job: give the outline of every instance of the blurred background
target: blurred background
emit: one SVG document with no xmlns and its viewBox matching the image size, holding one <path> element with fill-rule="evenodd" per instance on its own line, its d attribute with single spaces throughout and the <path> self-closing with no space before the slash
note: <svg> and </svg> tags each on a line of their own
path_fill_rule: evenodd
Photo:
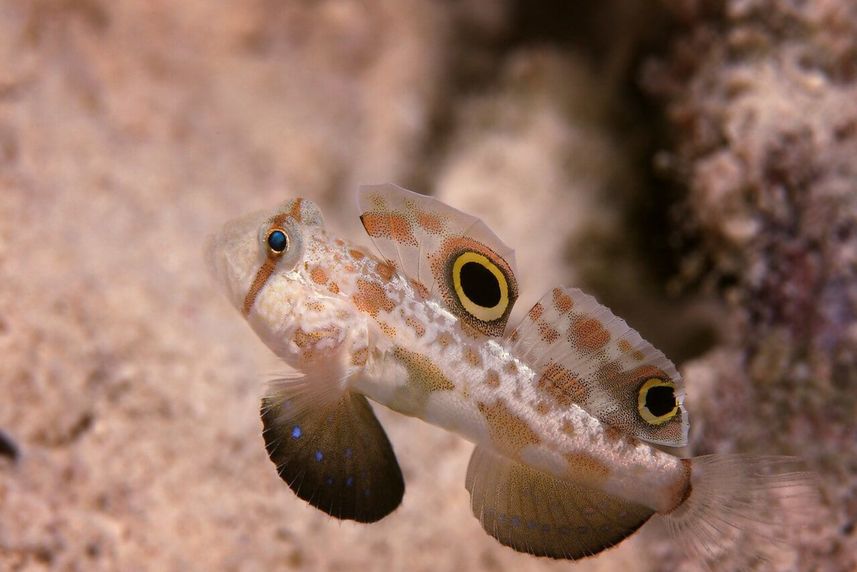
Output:
<svg viewBox="0 0 857 572">
<path fill-rule="evenodd" d="M 820 474 L 824 517 L 782 552 L 779 570 L 840 572 L 857 569 L 857 3 L 852 0 L 455 0 L 0 0 L 0 569 L 105 571 L 410 570 L 518 570 L 633 571 L 694 570 L 656 526 L 646 527 L 621 546 L 576 565 L 519 555 L 485 535 L 470 511 L 463 480 L 471 446 L 449 433 L 384 410 L 378 412 L 393 442 L 408 485 L 404 503 L 395 513 L 374 526 L 338 522 L 304 504 L 279 480 L 262 447 L 258 409 L 263 379 L 280 367 L 209 280 L 200 253 L 206 237 L 228 218 L 299 195 L 319 202 L 332 229 L 363 244 L 354 191 L 359 184 L 392 181 L 480 216 L 517 252 L 522 290 L 518 316 L 551 287 L 564 283 L 588 289 L 674 360 L 688 382 L 692 453 L 737 452 L 799 454 Z"/>
</svg>

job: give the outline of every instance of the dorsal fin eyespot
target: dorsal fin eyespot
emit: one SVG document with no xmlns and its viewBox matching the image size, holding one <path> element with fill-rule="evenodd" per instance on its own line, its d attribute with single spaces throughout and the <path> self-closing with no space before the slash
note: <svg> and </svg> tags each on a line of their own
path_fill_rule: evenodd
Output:
<svg viewBox="0 0 857 572">
<path fill-rule="evenodd" d="M 479 219 L 461 212 L 437 200 L 389 184 L 362 187 L 359 192 L 361 222 L 383 258 L 397 263 L 397 268 L 414 283 L 423 285 L 429 295 L 438 294 L 451 312 L 471 327 L 485 335 L 500 336 L 504 333 L 507 321 L 518 294 L 513 252 Z"/>
<path fill-rule="evenodd" d="M 684 384 L 673 364 L 623 321 L 589 295 L 572 288 L 555 288 L 538 302 L 523 319 L 511 337 L 517 353 L 526 359 L 538 372 L 536 389 L 560 407 L 567 407 L 572 401 L 603 422 L 641 440 L 671 446 L 684 446 L 687 440 L 688 421 L 684 405 Z"/>
</svg>

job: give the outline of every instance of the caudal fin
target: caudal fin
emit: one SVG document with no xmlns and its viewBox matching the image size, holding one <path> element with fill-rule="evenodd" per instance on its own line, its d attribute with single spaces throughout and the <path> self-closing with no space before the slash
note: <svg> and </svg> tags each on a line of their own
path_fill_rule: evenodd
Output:
<svg viewBox="0 0 857 572">
<path fill-rule="evenodd" d="M 818 490 L 814 474 L 807 471 L 801 460 L 790 457 L 763 457 L 744 455 L 711 455 L 693 458 L 691 464 L 691 490 L 686 500 L 673 511 L 662 516 L 673 538 L 680 543 L 691 558 L 710 570 L 775 570 L 777 556 L 782 546 L 793 541 L 800 530 L 813 522 L 819 505 Z"/>
</svg>

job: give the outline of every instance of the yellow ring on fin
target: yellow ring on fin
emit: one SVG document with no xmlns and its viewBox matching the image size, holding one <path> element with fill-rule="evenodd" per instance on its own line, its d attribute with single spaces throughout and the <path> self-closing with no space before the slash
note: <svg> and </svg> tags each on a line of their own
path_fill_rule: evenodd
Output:
<svg viewBox="0 0 857 572">
<path fill-rule="evenodd" d="M 644 384 L 640 387 L 638 394 L 638 411 L 642 418 L 648 423 L 652 425 L 661 425 L 669 421 L 675 417 L 678 412 L 678 399 L 675 400 L 675 405 L 672 410 L 660 416 L 656 416 L 650 411 L 646 405 L 646 400 L 649 390 L 656 387 L 667 387 L 675 390 L 675 384 L 670 381 L 666 381 L 660 378 L 653 377 L 646 380 Z"/>
<path fill-rule="evenodd" d="M 466 251 L 458 256 L 453 263 L 452 272 L 454 291 L 459 301 L 467 312 L 479 320 L 487 322 L 499 319 L 504 315 L 509 303 L 509 291 L 507 278 L 500 268 L 488 258 L 482 254 L 472 251 Z M 476 263 L 489 271 L 497 280 L 500 291 L 500 298 L 497 304 L 489 309 L 473 302 L 466 294 L 461 283 L 461 271 L 466 263 Z"/>
</svg>

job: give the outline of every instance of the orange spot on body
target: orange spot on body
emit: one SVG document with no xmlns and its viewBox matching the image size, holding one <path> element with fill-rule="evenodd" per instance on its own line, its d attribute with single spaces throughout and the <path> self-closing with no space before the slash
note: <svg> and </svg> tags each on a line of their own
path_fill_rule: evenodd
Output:
<svg viewBox="0 0 857 572">
<path fill-rule="evenodd" d="M 392 278 L 396 271 L 396 267 L 394 263 L 390 261 L 385 261 L 377 264 L 376 270 L 381 277 L 384 281 L 389 282 Z"/>
<path fill-rule="evenodd" d="M 582 317 L 575 319 L 570 326 L 568 333 L 569 342 L 576 347 L 584 351 L 594 351 L 600 349 L 606 345 L 610 339 L 610 335 L 601 322 L 595 319 Z"/>
<path fill-rule="evenodd" d="M 340 291 L 338 284 L 334 282 L 330 282 L 328 286 L 328 290 L 332 293 L 337 295 Z"/>
<path fill-rule="evenodd" d="M 628 340 L 623 338 L 618 341 L 617 346 L 620 351 L 624 353 L 631 351 L 632 347 L 629 341 Z"/>
<path fill-rule="evenodd" d="M 394 338 L 397 334 L 395 327 L 384 321 L 380 320 L 378 322 L 379 326 L 383 333 L 389 337 Z"/>
<path fill-rule="evenodd" d="M 567 407 L 574 403 L 584 403 L 588 392 L 582 381 L 569 370 L 556 362 L 550 360 L 536 383 L 537 388 L 547 394 L 561 407 Z"/>
<path fill-rule="evenodd" d="M 566 419 L 563 419 L 561 426 L 561 431 L 568 436 L 573 437 L 577 434 L 573 424 Z"/>
<path fill-rule="evenodd" d="M 365 257 L 365 255 L 362 251 L 355 249 L 350 249 L 349 252 L 350 257 L 355 260 L 360 260 Z"/>
<path fill-rule="evenodd" d="M 327 282 L 328 278 L 326 271 L 322 267 L 318 266 L 314 266 L 310 271 L 310 279 L 317 284 L 324 284 Z"/>
<path fill-rule="evenodd" d="M 611 472 L 609 467 L 594 457 L 585 453 L 576 453 L 567 453 L 565 457 L 569 465 L 569 473 L 576 478 L 584 480 L 586 482 L 602 482 L 608 478 Z"/>
<path fill-rule="evenodd" d="M 482 359 L 479 353 L 473 348 L 468 346 L 464 352 L 465 360 L 471 365 L 475 367 L 482 367 Z"/>
<path fill-rule="evenodd" d="M 487 386 L 494 388 L 498 388 L 500 385 L 500 380 L 499 373 L 493 369 L 489 369 L 486 373 L 484 381 Z"/>
<path fill-rule="evenodd" d="M 427 300 L 430 294 L 426 286 L 419 282 L 415 280 L 411 280 L 410 283 L 413 288 L 415 292 L 421 300 Z"/>
<path fill-rule="evenodd" d="M 381 285 L 362 279 L 357 279 L 357 292 L 351 297 L 357 309 L 374 317 L 376 317 L 381 309 L 388 313 L 394 309 L 395 303 L 389 298 Z"/>
<path fill-rule="evenodd" d="M 393 349 L 393 356 L 400 360 L 408 371 L 409 375 L 409 382 L 425 393 L 440 391 L 450 391 L 455 389 L 455 385 L 446 377 L 440 368 L 436 365 L 426 356 L 413 352 L 408 351 L 398 346 Z"/>
<path fill-rule="evenodd" d="M 352 365 L 360 367 L 366 364 L 368 357 L 368 348 L 360 348 L 354 352 L 351 357 L 351 361 Z"/>
<path fill-rule="evenodd" d="M 544 309 L 541 303 L 537 303 L 528 311 L 528 316 L 531 320 L 536 321 L 540 319 L 543 314 Z"/>
<path fill-rule="evenodd" d="M 413 316 L 409 316 L 405 318 L 405 323 L 415 331 L 417 337 L 422 337 L 425 335 L 426 331 L 425 325 L 419 320 Z"/>
<path fill-rule="evenodd" d="M 442 332 L 437 336 L 436 340 L 443 348 L 447 348 L 452 342 L 452 336 L 446 332 Z"/>
<path fill-rule="evenodd" d="M 549 414 L 552 410 L 551 406 L 547 401 L 541 400 L 535 405 L 535 409 L 537 413 L 543 416 Z"/>
<path fill-rule="evenodd" d="M 332 341 L 331 347 L 335 347 L 341 339 L 342 335 L 342 330 L 333 324 L 317 330 L 309 331 L 298 328 L 293 335 L 293 341 L 298 348 L 302 350 L 303 358 L 307 360 L 311 359 L 315 356 L 315 352 L 320 344 L 328 339 Z"/>
<path fill-rule="evenodd" d="M 529 445 L 537 445 L 541 441 L 538 435 L 525 420 L 512 411 L 503 399 L 498 399 L 492 404 L 478 402 L 477 407 L 488 423 L 489 431 L 492 440 L 500 449 L 516 453 L 521 449 Z"/>
</svg>

